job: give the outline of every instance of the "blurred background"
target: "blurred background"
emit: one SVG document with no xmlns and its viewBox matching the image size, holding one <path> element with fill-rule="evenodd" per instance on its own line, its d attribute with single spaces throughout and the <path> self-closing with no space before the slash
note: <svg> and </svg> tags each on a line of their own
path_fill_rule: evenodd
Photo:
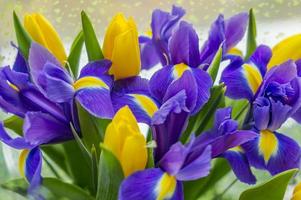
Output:
<svg viewBox="0 0 301 200">
<path fill-rule="evenodd" d="M 63 40 L 68 51 L 71 41 L 79 31 L 81 26 L 80 17 L 81 10 L 85 10 L 90 17 L 95 27 L 100 42 L 102 43 L 105 29 L 113 15 L 118 12 L 123 12 L 125 15 L 134 17 L 137 23 L 140 34 L 144 34 L 149 29 L 152 10 L 158 8 L 169 11 L 173 4 L 183 7 L 186 11 L 185 19 L 192 23 L 197 30 L 199 34 L 201 45 L 207 37 L 209 28 L 211 23 L 220 13 L 224 14 L 226 18 L 239 12 L 247 12 L 250 8 L 254 9 L 257 22 L 257 34 L 258 42 L 272 46 L 283 38 L 296 33 L 301 33 L 301 0 L 209 0 L 176 0 L 172 1 L 146 0 L 68 0 L 0 0 L 0 66 L 12 64 L 16 53 L 11 47 L 10 42 L 16 42 L 13 26 L 12 13 L 14 9 L 22 20 L 24 13 L 39 12 L 43 14 L 51 21 Z M 20 177 L 17 168 L 18 153 L 0 143 L 0 184 L 10 179 Z M 298 140 L 301 145 L 301 126 L 290 120 L 282 128 L 282 132 L 286 133 Z M 231 172 L 227 177 L 222 178 L 218 186 L 208 193 L 204 199 L 212 199 L 213 194 L 220 194 L 235 178 Z M 239 193 L 249 186 L 237 182 L 224 194 L 222 199 L 238 199 Z M 4 190 L 0 189 L 0 199 L 11 200 L 25 199 L 24 198 Z M 269 178 L 269 174 L 256 171 L 257 179 L 261 182 Z M 237 46 L 242 50 L 246 49 L 244 40 Z M 289 199 L 293 186 L 290 186 L 285 199 Z M 1 113 L 0 119 L 5 119 L 5 114 Z M 45 176 L 49 173 L 46 167 Z M 83 59 L 83 64 L 85 61 L 85 53 Z"/>
</svg>

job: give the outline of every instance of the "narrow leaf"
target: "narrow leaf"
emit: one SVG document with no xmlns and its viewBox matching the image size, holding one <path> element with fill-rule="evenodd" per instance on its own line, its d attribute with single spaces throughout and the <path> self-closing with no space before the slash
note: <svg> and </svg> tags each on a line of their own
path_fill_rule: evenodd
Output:
<svg viewBox="0 0 301 200">
<path fill-rule="evenodd" d="M 13 18 L 15 31 L 18 44 L 19 47 L 22 53 L 25 58 L 28 58 L 30 46 L 31 44 L 31 39 L 30 37 L 23 27 L 15 11 L 13 13 Z"/>
<path fill-rule="evenodd" d="M 19 135 L 23 135 L 23 119 L 19 117 L 14 115 L 15 116 L 12 116 L 8 118 L 3 121 L 4 127 L 5 127 L 13 131 L 17 134 Z"/>
<path fill-rule="evenodd" d="M 83 199 L 87 200 L 91 200 L 95 199 L 82 189 L 81 188 L 71 184 L 67 183 L 55 178 L 43 178 L 43 186 L 56 196 L 61 198 L 65 198 L 75 200 L 83 200 Z"/>
<path fill-rule="evenodd" d="M 249 22 L 248 26 L 247 41 L 247 46 L 245 59 L 248 59 L 252 54 L 255 50 L 257 46 L 256 41 L 257 30 L 256 29 L 256 23 L 255 16 L 252 8 L 251 10 L 250 8 L 249 13 Z"/>
<path fill-rule="evenodd" d="M 72 44 L 71 48 L 70 53 L 67 60 L 71 69 L 72 72 L 75 78 L 77 78 L 79 69 L 80 58 L 84 41 L 84 36 L 83 31 L 80 31 L 78 35 L 76 37 Z"/>
<path fill-rule="evenodd" d="M 102 152 L 100 158 L 99 165 L 99 169 L 98 186 L 97 195 L 96 199 L 99 200 L 116 200 L 118 196 L 119 187 L 124 177 L 122 169 L 120 164 L 116 157 L 114 156 L 112 152 L 107 149 L 102 145 L 101 144 Z"/>
<path fill-rule="evenodd" d="M 22 196 L 27 197 L 27 189 L 29 185 L 28 182 L 24 181 L 26 180 L 22 178 L 21 179 L 17 179 L 11 180 L 7 182 L 1 184 L 1 186 L 2 188 L 7 190 L 12 191 L 21 195 Z"/>
<path fill-rule="evenodd" d="M 284 198 L 285 192 L 289 182 L 294 175 L 295 175 L 298 170 L 299 169 L 292 169 L 283 172 L 275 176 L 270 180 L 262 184 L 256 186 L 244 191 L 240 196 L 239 200 L 255 200 L 253 199 L 260 200 L 269 200 L 267 199 L 276 200 L 281 200 Z"/>
<path fill-rule="evenodd" d="M 104 58 L 103 54 L 96 36 L 94 29 L 90 20 L 84 11 L 81 12 L 82 25 L 84 36 L 85 44 L 88 56 L 89 61 L 94 61 L 99 60 Z"/>
<path fill-rule="evenodd" d="M 219 48 L 214 57 L 208 69 L 209 71 L 209 75 L 211 76 L 213 83 L 215 82 L 218 72 L 222 58 L 222 47 L 223 43 L 222 43 Z"/>
</svg>

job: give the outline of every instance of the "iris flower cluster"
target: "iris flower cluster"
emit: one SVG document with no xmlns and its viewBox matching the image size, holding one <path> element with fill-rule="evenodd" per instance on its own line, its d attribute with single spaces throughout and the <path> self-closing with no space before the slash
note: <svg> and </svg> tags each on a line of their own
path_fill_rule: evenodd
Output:
<svg viewBox="0 0 301 200">
<path fill-rule="evenodd" d="M 0 68 L 0 108 L 22 122 L 22 132 L 15 138 L 4 121 L 0 123 L 0 140 L 11 147 L 20 150 L 19 170 L 29 183 L 28 192 L 34 199 L 44 199 L 39 189 L 43 184 L 42 169 L 44 146 L 62 144 L 73 140 L 82 141 L 85 137 L 82 123 L 79 108 L 83 109 L 91 118 L 105 120 L 109 123 L 103 125 L 104 132 L 100 142 L 94 141 L 96 146 L 102 146 L 96 154 L 102 156 L 103 151 L 109 151 L 120 166 L 123 177 L 117 188 L 118 192 L 117 198 L 121 200 L 161 200 L 166 199 L 175 200 L 184 199 L 183 184 L 188 181 L 200 180 L 210 174 L 212 160 L 219 158 L 227 160 L 238 180 L 248 184 L 255 184 L 256 180 L 251 167 L 268 171 L 272 176 L 290 169 L 300 167 L 300 146 L 296 141 L 289 137 L 289 133 L 279 133 L 280 128 L 290 117 L 301 123 L 301 59 L 300 51 L 295 46 L 301 42 L 301 36 L 297 35 L 287 38 L 271 49 L 265 45 L 258 45 L 247 58 L 236 46 L 244 37 L 250 17 L 247 13 L 240 13 L 226 19 L 220 14 L 210 27 L 207 40 L 201 43 L 193 25 L 182 19 L 186 12 L 182 8 L 174 6 L 170 13 L 157 9 L 152 12 L 150 34 L 139 36 L 136 24 L 133 18 L 126 18 L 121 12 L 115 16 L 107 27 L 102 47 L 91 52 L 89 40 L 87 29 L 83 30 L 85 43 L 89 58 L 100 52 L 100 59 L 89 59 L 89 63 L 82 67 L 79 74 L 73 70 L 62 41 L 50 22 L 42 15 L 34 13 L 25 16 L 23 25 L 19 24 L 23 37 L 29 40 L 27 47 L 17 31 L 18 45 L 14 45 L 18 52 L 16 60 L 12 67 L 6 66 Z M 212 99 L 215 79 L 211 72 L 220 52 L 220 62 L 228 63 L 224 70 L 220 66 L 222 94 L 235 101 L 241 99 L 247 99 L 248 112 L 242 124 L 236 118 L 232 118 L 232 108 L 224 106 L 207 111 L 208 106 L 217 99 Z M 199 131 L 187 131 L 191 125 L 199 126 L 198 121 L 192 120 L 201 115 L 213 116 L 213 121 L 207 120 L 205 126 L 210 127 Z M 157 69 L 150 79 L 140 77 L 140 71 L 152 69 Z M 138 123 L 148 124 L 149 129 L 148 135 L 142 132 Z"/>
</svg>

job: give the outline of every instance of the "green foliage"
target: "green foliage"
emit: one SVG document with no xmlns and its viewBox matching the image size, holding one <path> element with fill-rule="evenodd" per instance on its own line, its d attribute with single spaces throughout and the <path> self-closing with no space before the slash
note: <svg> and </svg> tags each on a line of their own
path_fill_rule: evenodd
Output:
<svg viewBox="0 0 301 200">
<path fill-rule="evenodd" d="M 101 145 L 102 151 L 100 158 L 99 167 L 98 187 L 97 191 L 97 195 L 96 199 L 99 200 L 116 200 L 118 196 L 119 187 L 124 177 L 122 169 L 120 163 L 110 150 L 106 149 L 103 145 Z"/>
<path fill-rule="evenodd" d="M 245 59 L 248 59 L 252 54 L 255 50 L 257 46 L 256 41 L 257 30 L 256 29 L 256 23 L 255 16 L 252 8 L 251 10 L 250 8 L 249 13 L 249 21 L 248 25 L 247 40 L 247 46 Z"/>
<path fill-rule="evenodd" d="M 15 116 L 12 116 L 8 118 L 3 121 L 4 127 L 9 129 L 13 131 L 17 134 L 19 135 L 23 135 L 23 119 L 19 117 L 14 115 Z"/>
<path fill-rule="evenodd" d="M 82 25 L 82 27 L 84 35 L 85 44 L 89 60 L 90 61 L 94 61 L 103 59 L 104 57 L 98 41 L 92 24 L 86 13 L 83 10 L 81 13 Z"/>
<path fill-rule="evenodd" d="M 79 66 L 81 53 L 82 52 L 82 48 L 84 43 L 84 36 L 83 31 L 80 31 L 79 33 L 74 40 L 71 47 L 70 53 L 67 60 L 71 69 L 73 76 L 76 78 L 78 75 Z"/>
<path fill-rule="evenodd" d="M 13 18 L 15 31 L 18 44 L 18 46 L 20 49 L 22 53 L 25 58 L 28 58 L 30 46 L 31 44 L 31 39 L 30 37 L 23 27 L 15 11 L 13 13 Z"/>
<path fill-rule="evenodd" d="M 219 48 L 214 57 L 208 69 L 208 72 L 212 79 L 213 83 L 215 82 L 219 69 L 222 58 L 222 47 L 223 43 L 222 43 Z"/>
</svg>

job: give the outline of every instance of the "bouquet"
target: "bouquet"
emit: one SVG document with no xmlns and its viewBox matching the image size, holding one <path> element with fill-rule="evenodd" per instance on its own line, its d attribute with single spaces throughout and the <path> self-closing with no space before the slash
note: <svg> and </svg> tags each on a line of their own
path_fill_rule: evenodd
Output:
<svg viewBox="0 0 301 200">
<path fill-rule="evenodd" d="M 22 177 L 2 184 L 3 188 L 16 192 L 30 199 L 129 200 L 172 200 L 204 198 L 205 193 L 215 188 L 221 178 L 232 172 L 236 178 L 222 193 L 214 194 L 214 199 L 223 199 L 225 193 L 237 181 L 250 186 L 240 194 L 239 200 L 283 199 L 290 180 L 295 178 L 300 166 L 300 145 L 286 133 L 279 133 L 280 128 L 290 117 L 300 124 L 301 116 L 301 35 L 294 35 L 285 39 L 272 48 L 256 42 L 256 20 L 252 9 L 247 13 L 240 13 L 226 19 L 220 14 L 212 24 L 207 39 L 200 42 L 195 28 L 183 18 L 185 10 L 174 5 L 170 13 L 158 9 L 153 11 L 150 25 L 151 31 L 140 36 L 134 19 L 125 17 L 122 13 L 116 14 L 106 29 L 102 47 L 90 20 L 85 11 L 81 13 L 82 27 L 67 54 L 63 43 L 51 23 L 42 15 L 36 13 L 25 15 L 23 24 L 14 11 L 13 18 L 17 41 L 11 44 L 18 54 L 13 65 L 0 67 L 0 107 L 10 116 L 0 123 L 0 140 L 12 148 L 20 150 L 19 170 Z M 269 172 L 269 180 L 257 184 L 256 170 Z M 294 200 L 301 199 L 301 183 L 290 197 Z M 87 54 L 88 62 L 83 68 L 80 63 L 84 48 Z M 246 36 L 246 51 L 238 49 L 237 44 Z M 149 70 L 150 78 L 143 77 L 140 72 Z M 44 174 L 44 168 L 50 169 L 51 173 Z"/>
</svg>

